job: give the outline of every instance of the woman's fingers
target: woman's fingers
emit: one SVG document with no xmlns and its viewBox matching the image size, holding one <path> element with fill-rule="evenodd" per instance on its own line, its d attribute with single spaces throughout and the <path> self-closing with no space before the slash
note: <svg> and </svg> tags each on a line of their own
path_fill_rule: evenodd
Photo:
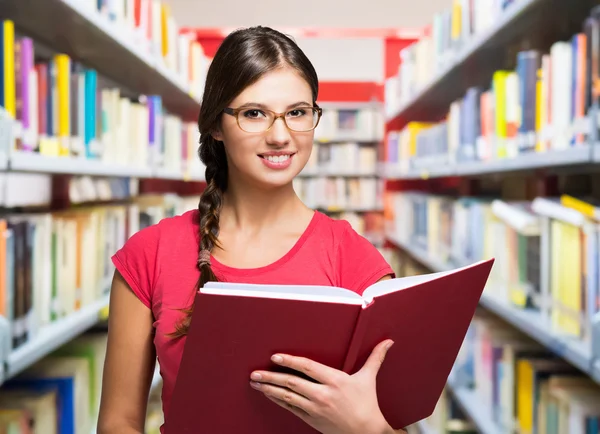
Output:
<svg viewBox="0 0 600 434">
<path fill-rule="evenodd" d="M 320 385 L 292 374 L 281 373 L 266 371 L 256 371 L 251 374 L 251 380 L 263 384 L 270 384 L 286 388 L 310 400 L 314 400 L 315 395 L 319 392 Z"/>
<path fill-rule="evenodd" d="M 285 405 L 291 406 L 303 411 L 310 415 L 314 407 L 312 402 L 308 399 L 292 390 L 272 384 L 252 381 L 250 384 L 255 389 L 266 395 L 267 397 L 276 399 Z M 286 406 L 286 408 L 291 409 Z"/>
<path fill-rule="evenodd" d="M 283 401 L 268 395 L 265 395 L 268 399 L 285 409 L 291 412 L 298 417 L 304 420 L 309 417 L 309 414 L 303 410 Z"/>
</svg>

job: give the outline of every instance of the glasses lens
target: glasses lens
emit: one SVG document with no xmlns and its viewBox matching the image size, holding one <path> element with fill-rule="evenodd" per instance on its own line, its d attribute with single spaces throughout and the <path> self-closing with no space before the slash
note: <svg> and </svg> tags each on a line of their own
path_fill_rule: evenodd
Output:
<svg viewBox="0 0 600 434">
<path fill-rule="evenodd" d="M 273 122 L 273 116 L 271 113 L 258 109 L 244 109 L 238 113 L 238 121 L 241 129 L 247 132 L 257 133 L 266 131 L 270 127 Z"/>
<path fill-rule="evenodd" d="M 318 118 L 318 113 L 317 109 L 310 107 L 300 107 L 302 108 L 297 108 L 290 111 L 286 114 L 286 123 L 290 129 L 298 132 L 307 131 L 314 129 L 317 124 Z"/>
</svg>

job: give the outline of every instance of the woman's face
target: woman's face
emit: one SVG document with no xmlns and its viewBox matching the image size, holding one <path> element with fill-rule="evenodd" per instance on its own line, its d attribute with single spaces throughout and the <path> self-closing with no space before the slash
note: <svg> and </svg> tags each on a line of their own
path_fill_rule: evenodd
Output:
<svg viewBox="0 0 600 434">
<path fill-rule="evenodd" d="M 289 129 L 281 118 L 277 119 L 268 131 L 264 131 L 271 123 L 273 116 L 269 111 L 277 113 L 285 113 L 286 123 L 297 130 L 312 124 L 313 112 L 301 109 L 312 106 L 312 91 L 305 79 L 289 66 L 267 73 L 243 91 L 229 104 L 229 108 L 240 109 L 239 117 L 240 127 L 235 116 L 223 113 L 220 130 L 212 135 L 218 140 L 223 141 L 228 161 L 229 177 L 264 188 L 280 187 L 291 183 L 296 175 L 303 169 L 309 158 L 313 146 L 314 131 L 297 132 Z"/>
</svg>

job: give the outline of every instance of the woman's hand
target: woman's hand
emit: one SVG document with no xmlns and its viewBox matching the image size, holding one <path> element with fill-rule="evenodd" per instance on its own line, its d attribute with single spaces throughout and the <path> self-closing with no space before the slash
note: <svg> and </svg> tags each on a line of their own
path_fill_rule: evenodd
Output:
<svg viewBox="0 0 600 434">
<path fill-rule="evenodd" d="M 280 365 L 300 372 L 317 381 L 317 383 L 289 374 L 264 371 L 256 371 L 251 374 L 251 386 L 282 407 L 290 411 L 322 434 L 384 434 L 396 432 L 389 426 L 379 408 L 376 392 L 376 376 L 393 341 L 387 340 L 377 345 L 360 371 L 353 375 L 349 375 L 343 372 L 304 358 L 281 354 L 274 355 L 271 360 Z"/>
</svg>

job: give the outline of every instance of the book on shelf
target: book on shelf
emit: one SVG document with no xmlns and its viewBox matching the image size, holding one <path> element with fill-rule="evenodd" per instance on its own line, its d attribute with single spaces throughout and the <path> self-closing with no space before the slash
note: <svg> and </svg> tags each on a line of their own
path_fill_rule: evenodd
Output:
<svg viewBox="0 0 600 434">
<path fill-rule="evenodd" d="M 165 427 L 167 434 L 201 429 L 223 433 L 292 431 L 296 433 L 307 433 L 315 431 L 290 413 L 275 406 L 248 386 L 249 374 L 256 369 L 279 369 L 269 362 L 271 355 L 280 352 L 306 357 L 352 375 L 360 369 L 375 346 L 389 337 L 397 343 L 388 353 L 385 362 L 378 374 L 377 389 L 380 408 L 390 424 L 398 428 L 409 425 L 431 414 L 446 381 L 478 302 L 493 263 L 492 259 L 458 269 L 429 275 L 383 281 L 373 284 L 360 295 L 342 288 L 313 286 L 240 284 L 219 282 L 206 284 L 195 296 L 193 316 L 172 398 L 171 409 Z M 237 418 L 219 417 L 225 408 L 236 407 Z M 216 397 L 210 390 L 220 390 Z M 300 321 L 305 326 L 297 328 Z M 252 336 L 262 336 L 258 341 Z"/>
</svg>

